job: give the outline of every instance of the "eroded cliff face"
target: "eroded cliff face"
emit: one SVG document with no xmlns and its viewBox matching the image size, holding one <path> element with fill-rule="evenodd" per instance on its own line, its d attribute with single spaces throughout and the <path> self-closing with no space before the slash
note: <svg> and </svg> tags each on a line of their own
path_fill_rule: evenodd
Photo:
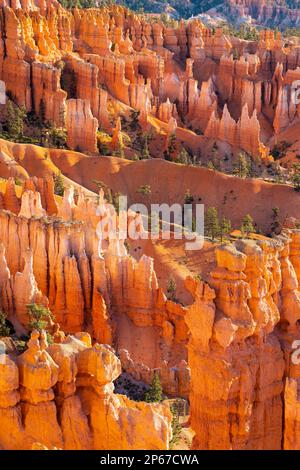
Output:
<svg viewBox="0 0 300 470">
<path fill-rule="evenodd" d="M 107 232 L 116 210 L 106 203 L 102 190 L 98 197 L 67 187 L 62 198 L 55 197 L 53 179 L 29 178 L 29 173 L 40 154 L 33 160 L 30 148 L 16 145 L 0 155 L 1 175 L 18 177 L 26 181 L 17 192 L 14 179 L 10 177 L 0 198 L 0 306 L 20 336 L 28 330 L 29 315 L 27 305 L 34 303 L 50 308 L 60 326 L 49 324 L 56 343 L 48 347 L 45 334 L 33 333 L 26 352 L 20 355 L 11 353 L 0 356 L 0 448 L 29 448 L 39 446 L 73 449 L 166 449 L 170 440 L 170 415 L 164 405 L 137 404 L 113 393 L 112 383 L 123 369 L 136 379 L 149 383 L 156 371 L 167 396 L 190 398 L 191 424 L 195 432 L 193 447 L 202 449 L 296 449 L 300 447 L 298 402 L 299 366 L 292 357 L 299 337 L 300 303 L 300 231 L 295 229 L 286 230 L 275 239 L 255 236 L 216 248 L 216 264 L 206 282 L 186 278 L 186 287 L 195 301 L 187 306 L 167 299 L 157 280 L 153 259 L 143 255 L 137 261 L 128 255 L 126 247 L 127 229 L 121 238 L 109 237 Z M 292 100 L 293 83 L 300 78 L 299 47 L 284 44 L 279 33 L 262 31 L 259 43 L 242 41 L 228 37 L 220 30 L 213 32 L 196 19 L 169 29 L 158 22 L 151 23 L 121 7 L 66 11 L 57 2 L 25 2 L 1 4 L 0 77 L 17 103 L 67 129 L 69 148 L 97 153 L 97 131 L 99 126 L 111 134 L 110 151 L 117 151 L 124 141 L 119 108 L 139 111 L 139 122 L 144 132 L 157 129 L 161 135 L 161 145 L 166 151 L 173 137 L 186 143 L 196 152 L 217 141 L 226 144 L 226 149 L 243 150 L 256 159 L 269 162 L 268 140 L 299 121 L 299 108 Z M 50 175 L 56 158 L 64 169 L 80 162 L 81 155 L 68 160 L 68 154 L 51 150 L 51 161 L 42 160 Z M 140 234 L 144 232 L 141 215 L 131 211 L 127 216 Z M 116 216 L 116 229 L 121 231 L 122 212 Z M 87 161 L 97 167 L 99 159 L 90 157 Z M 258 193 L 261 187 L 253 183 L 253 193 Z M 191 125 L 201 136 L 186 128 Z M 114 120 L 109 111 L 115 107 Z M 43 174 L 42 164 L 36 173 Z"/>
<path fill-rule="evenodd" d="M 62 200 L 53 196 L 51 180 L 28 179 L 19 200 L 11 178 L 4 195 L 4 206 L 0 213 L 1 244 L 0 255 L 0 290 L 1 307 L 20 334 L 26 331 L 29 319 L 27 304 L 34 303 L 49 306 L 62 330 L 73 335 L 67 338 L 53 324 L 55 341 L 62 344 L 34 349 L 37 343 L 46 343 L 45 336 L 39 339 L 33 334 L 28 351 L 15 360 L 5 355 L 4 381 L 8 370 L 13 367 L 15 376 L 26 377 L 27 363 L 47 363 L 47 380 L 20 379 L 21 389 L 14 378 L 12 389 L 3 384 L 3 391 L 9 390 L 8 406 L 3 398 L 4 419 L 18 424 L 16 447 L 26 448 L 39 441 L 48 447 L 80 448 L 143 448 L 162 448 L 168 444 L 164 418 L 161 422 L 160 437 L 140 444 L 136 439 L 130 443 L 122 435 L 117 423 L 116 440 L 109 441 L 98 414 L 99 388 L 91 377 L 95 391 L 85 390 L 86 372 L 81 380 L 80 369 L 98 363 L 96 350 L 86 338 L 89 348 L 75 357 L 79 373 L 73 373 L 75 366 L 66 367 L 64 356 L 68 355 L 68 363 L 78 331 L 87 330 L 95 341 L 112 345 L 117 349 L 123 369 L 136 379 L 149 383 L 155 370 L 159 375 L 166 395 L 190 397 L 191 425 L 196 434 L 192 447 L 202 449 L 263 449 L 300 448 L 297 424 L 299 366 L 292 357 L 299 334 L 300 305 L 299 276 L 300 230 L 288 229 L 274 239 L 256 235 L 216 248 L 216 268 L 211 272 L 207 283 L 190 277 L 186 279 L 186 288 L 195 300 L 189 307 L 168 300 L 158 285 L 152 259 L 143 255 L 137 263 L 127 253 L 123 240 L 109 239 L 105 228 L 113 216 L 101 190 L 97 203 L 80 192 L 75 199 L 72 187 L 67 189 Z M 28 440 L 25 420 L 20 410 L 28 410 L 28 429 L 46 414 L 52 416 L 51 429 L 57 429 L 56 438 L 50 429 L 47 439 L 39 430 Z M 122 406 L 129 407 L 127 399 L 110 394 L 108 402 L 122 414 Z M 141 233 L 144 229 L 139 214 L 130 213 L 130 219 Z M 73 419 L 77 430 L 70 436 L 63 423 L 65 419 Z M 63 403 L 61 425 L 56 423 L 55 403 Z M 154 412 L 140 405 L 131 405 L 143 415 Z M 9 437 L 2 436 L 3 448 L 10 448 Z M 83 428 L 86 439 L 80 441 L 76 436 Z M 18 395 L 27 406 L 17 407 Z M 93 423 L 91 432 L 86 415 L 90 414 Z M 45 348 L 53 360 L 41 353 Z M 118 219 L 119 230 L 122 216 L 120 212 Z"/>
<path fill-rule="evenodd" d="M 299 439 L 297 429 L 297 389 L 298 367 L 292 363 L 292 342 L 299 337 L 300 296 L 298 279 L 289 254 L 295 250 L 295 241 L 299 236 L 299 230 L 271 240 L 258 236 L 251 240 L 239 241 L 229 246 L 222 246 L 216 250 L 217 268 L 211 274 L 209 284 L 197 283 L 187 280 L 187 287 L 192 290 L 196 303 L 190 307 L 186 318 L 191 334 L 189 345 L 189 363 L 191 370 L 191 424 L 196 433 L 193 444 L 195 449 L 281 449 L 283 444 L 284 448 L 299 448 Z"/>
<path fill-rule="evenodd" d="M 268 162 L 269 153 L 268 144 L 274 133 L 278 134 L 291 125 L 299 121 L 299 108 L 292 99 L 292 83 L 299 78 L 299 47 L 293 44 L 285 45 L 279 33 L 262 30 L 260 42 L 245 41 L 225 36 L 220 28 L 213 32 L 196 19 L 186 22 L 182 21 L 173 29 L 158 22 L 149 23 L 144 17 L 118 6 L 108 8 L 66 11 L 56 2 L 27 4 L 26 8 L 4 2 L 1 9 L 0 46 L 0 78 L 5 82 L 6 88 L 19 105 L 24 105 L 27 111 L 41 112 L 58 127 L 66 127 L 68 132 L 68 146 L 92 153 L 98 152 L 96 138 L 98 126 L 110 132 L 116 123 L 121 107 L 129 112 L 131 108 L 140 112 L 140 122 L 143 128 L 168 134 L 165 124 L 174 119 L 178 130 L 173 126 L 172 132 L 195 152 L 205 153 L 208 143 L 216 141 L 224 142 L 235 152 L 242 149 L 250 155 Z M 191 127 L 198 132 L 190 132 Z"/>
<path fill-rule="evenodd" d="M 293 355 L 299 334 L 300 304 L 299 277 L 300 230 L 287 228 L 273 240 L 256 234 L 216 248 L 216 266 L 205 283 L 189 276 L 184 283 L 194 300 L 191 305 L 185 306 L 168 300 L 158 284 L 152 259 L 144 255 L 137 261 L 128 255 L 125 245 L 126 233 L 119 239 L 110 238 L 106 229 L 111 222 L 114 209 L 106 203 L 102 190 L 97 201 L 86 197 L 82 191 L 75 195 L 72 187 L 66 189 L 63 198 L 54 198 L 52 181 L 33 178 L 27 181 L 18 198 L 12 178 L 7 184 L 0 213 L 0 305 L 19 334 L 26 332 L 29 320 L 27 304 L 35 303 L 49 307 L 60 326 L 49 324 L 56 344 L 47 347 L 45 334 L 33 333 L 27 352 L 15 358 L 10 355 L 4 357 L 2 413 L 13 436 L 16 431 L 15 448 L 29 448 L 37 442 L 50 448 L 167 448 L 169 440 L 169 421 L 164 409 L 133 404 L 125 398 L 113 395 L 110 383 L 120 374 L 120 363 L 113 355 L 109 346 L 91 346 L 89 336 L 78 332 L 86 330 L 95 341 L 116 347 L 124 371 L 149 384 L 155 371 L 159 374 L 165 393 L 169 396 L 189 397 L 195 449 L 299 449 L 297 386 L 299 379 L 299 366 Z M 114 371 L 105 385 L 94 378 L 101 362 L 99 355 L 109 355 Z M 151 435 L 137 438 L 136 429 L 148 418 L 155 422 Z M 141 235 L 144 230 L 140 215 L 130 212 L 129 220 Z M 116 431 L 112 438 L 103 426 L 103 415 L 108 414 Z M 123 414 L 127 416 L 130 409 L 135 417 L 124 437 Z M 37 423 L 48 415 L 52 423 L 45 436 Z M 36 383 L 30 376 L 31 367 L 41 368 L 44 374 Z M 0 446 L 11 449 L 9 434 L 0 434 Z M 99 397 L 103 397 L 102 385 L 109 392 L 99 410 Z M 117 229 L 122 229 L 122 210 L 117 218 Z M 86 344 L 73 352 L 77 339 Z M 70 421 L 75 428 L 71 433 L 65 423 Z M 83 440 L 78 439 L 80 432 L 85 436 Z M 156 412 L 160 416 L 157 429 Z M 73 335 L 66 338 L 62 331 Z M 62 414 L 56 422 L 57 412 Z"/>
<path fill-rule="evenodd" d="M 97 344 L 92 345 L 90 336 L 86 333 L 77 333 L 73 336 L 58 337 L 59 341 L 48 346 L 45 332 L 33 331 L 26 351 L 18 356 L 0 353 L 0 413 L 1 417 L 0 436 L 0 445 L 2 449 L 18 450 L 36 448 L 37 444 L 49 449 L 83 450 L 102 449 L 167 449 L 171 438 L 171 414 L 167 404 L 156 404 L 136 403 L 121 395 L 114 394 L 113 381 L 121 374 L 121 363 L 110 347 Z"/>
<path fill-rule="evenodd" d="M 50 180 L 46 182 L 37 178 L 27 181 L 21 199 L 17 197 L 12 179 L 8 182 L 4 197 L 4 210 L 0 212 L 1 250 L 1 307 L 9 316 L 17 331 L 21 332 L 28 327 L 29 317 L 26 305 L 36 303 L 48 306 L 65 333 L 72 333 L 87 330 L 95 340 L 107 344 L 112 344 L 124 355 L 123 368 L 131 372 L 135 378 L 150 383 L 155 370 L 160 376 L 163 387 L 170 396 L 188 396 L 189 384 L 189 369 L 187 365 L 187 328 L 184 320 L 186 309 L 180 305 L 168 300 L 158 285 L 152 259 L 143 255 L 138 262 L 127 254 L 123 239 L 119 240 L 109 239 L 106 229 L 112 218 L 109 212 L 115 209 L 106 203 L 101 191 L 98 204 L 95 199 L 87 198 L 80 192 L 75 203 L 73 188 L 66 189 L 63 199 L 56 204 Z M 144 230 L 140 215 L 132 213 L 129 218 L 129 224 L 134 224 L 138 232 Z M 48 207 L 57 214 L 54 218 L 47 211 Z"/>
</svg>

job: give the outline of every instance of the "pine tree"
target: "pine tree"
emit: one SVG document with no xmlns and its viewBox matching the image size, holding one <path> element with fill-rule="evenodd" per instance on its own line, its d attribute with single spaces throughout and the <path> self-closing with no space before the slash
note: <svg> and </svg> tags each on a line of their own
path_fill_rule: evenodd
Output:
<svg viewBox="0 0 300 470">
<path fill-rule="evenodd" d="M 172 276 L 168 281 L 167 286 L 167 296 L 169 300 L 175 301 L 176 297 L 175 297 L 177 286 L 176 287 L 176 282 Z"/>
<path fill-rule="evenodd" d="M 189 163 L 190 159 L 189 155 L 184 146 L 178 155 L 178 156 L 176 160 L 177 163 L 180 163 L 186 165 Z"/>
<path fill-rule="evenodd" d="M 211 169 L 220 170 L 220 160 L 218 152 L 218 147 L 216 142 L 215 142 L 212 148 L 211 153 L 211 158 L 209 163 L 211 163 L 212 164 Z"/>
<path fill-rule="evenodd" d="M 247 214 L 243 219 L 242 224 L 240 229 L 242 233 L 247 235 L 247 236 L 251 233 L 255 233 L 255 229 L 253 223 L 253 217 L 252 219 L 251 215 Z"/>
<path fill-rule="evenodd" d="M 176 136 L 174 133 L 170 135 L 169 141 L 168 148 L 166 152 L 165 153 L 165 158 L 166 160 L 171 161 L 172 159 L 172 157 L 176 149 Z"/>
<path fill-rule="evenodd" d="M 163 393 L 161 383 L 159 377 L 157 373 L 156 372 L 153 376 L 151 384 L 150 389 L 145 393 L 144 400 L 145 401 L 149 403 L 157 402 L 161 402 L 163 399 Z"/>
<path fill-rule="evenodd" d="M 148 159 L 150 158 L 150 154 L 148 144 L 148 135 L 146 134 L 145 133 L 144 140 L 141 152 L 141 159 Z"/>
<path fill-rule="evenodd" d="M 219 224 L 218 215 L 217 209 L 214 207 L 210 207 L 207 211 L 205 217 L 205 235 L 211 238 L 213 242 L 217 236 L 218 236 L 220 232 L 220 228 Z"/>
<path fill-rule="evenodd" d="M 229 235 L 232 229 L 231 222 L 230 220 L 223 217 L 220 224 L 220 229 L 219 233 L 221 241 L 223 241 L 224 234 L 225 235 Z"/>
<path fill-rule="evenodd" d="M 295 191 L 300 191 L 300 164 L 295 164 L 294 167 L 294 172 L 292 177 L 292 181 Z"/>
<path fill-rule="evenodd" d="M 278 207 L 274 207 L 273 209 L 272 207 L 272 218 L 271 229 L 272 233 L 278 234 L 277 233 L 279 232 L 280 224 L 279 218 L 280 210 Z"/>
<path fill-rule="evenodd" d="M 238 154 L 236 162 L 234 163 L 233 170 L 233 174 L 235 174 L 241 178 L 244 178 L 249 176 L 250 170 L 248 161 L 246 155 L 242 152 Z"/>
<path fill-rule="evenodd" d="M 63 180 L 61 172 L 58 173 L 58 174 L 54 176 L 54 192 L 56 195 L 63 196 L 64 194 L 64 180 Z"/>
<path fill-rule="evenodd" d="M 9 99 L 7 103 L 7 107 L 6 120 L 5 125 L 9 134 L 12 139 L 16 139 L 20 138 L 23 134 L 24 128 L 24 120 L 26 116 L 26 111 L 24 107 L 19 107 L 13 103 L 13 101 Z"/>
<path fill-rule="evenodd" d="M 46 329 L 53 317 L 52 313 L 45 307 L 44 306 L 33 303 L 34 304 L 28 304 L 27 307 L 30 319 L 29 326 L 30 330 L 35 330 L 33 329 L 39 330 Z"/>
<path fill-rule="evenodd" d="M 4 337 L 9 336 L 10 332 L 10 328 L 7 326 L 6 321 L 6 316 L 1 310 L 0 312 L 0 337 Z"/>
<path fill-rule="evenodd" d="M 174 404 L 170 405 L 170 410 L 172 414 L 172 420 L 171 424 L 172 430 L 172 439 L 170 442 L 170 449 L 172 449 L 175 444 L 179 441 L 182 428 L 179 421 L 179 414 L 178 407 Z"/>
</svg>

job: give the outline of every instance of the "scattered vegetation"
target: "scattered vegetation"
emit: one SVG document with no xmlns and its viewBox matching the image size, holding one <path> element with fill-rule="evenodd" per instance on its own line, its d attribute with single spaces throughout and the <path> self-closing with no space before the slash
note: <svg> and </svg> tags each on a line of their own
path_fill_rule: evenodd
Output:
<svg viewBox="0 0 300 470">
<path fill-rule="evenodd" d="M 30 331 L 35 330 L 46 330 L 49 325 L 49 324 L 54 318 L 52 314 L 49 309 L 41 305 L 39 305 L 34 303 L 32 304 L 28 304 L 27 307 L 30 319 L 29 326 Z"/>
<path fill-rule="evenodd" d="M 20 107 L 15 104 L 11 99 L 8 99 L 6 113 L 6 117 L 4 125 L 4 129 L 8 132 L 11 140 L 16 140 L 20 139 L 23 135 L 24 131 L 24 122 L 26 115 L 26 111 L 24 106 Z"/>
<path fill-rule="evenodd" d="M 164 158 L 169 161 L 173 161 L 174 157 L 173 159 L 176 149 L 176 136 L 175 134 L 171 134 L 171 136 L 170 136 L 167 150 L 164 151 Z"/>
<path fill-rule="evenodd" d="M 151 189 L 150 185 L 141 185 L 137 190 L 138 193 L 142 194 L 147 195 L 151 194 Z"/>
<path fill-rule="evenodd" d="M 174 403 L 170 405 L 170 410 L 172 414 L 172 420 L 171 424 L 172 428 L 172 439 L 170 442 L 170 448 L 172 449 L 174 445 L 178 443 L 179 441 L 182 428 L 179 421 L 179 414 L 178 409 Z"/>
<path fill-rule="evenodd" d="M 66 130 L 63 128 L 57 128 L 52 122 L 45 120 L 45 105 L 43 101 L 41 102 L 39 115 L 37 115 L 32 111 L 27 114 L 24 106 L 18 106 L 11 97 L 8 97 L 6 107 L 6 115 L 0 133 L 0 137 L 14 142 L 34 144 L 46 147 L 59 148 L 66 148 Z"/>
<path fill-rule="evenodd" d="M 286 152 L 288 149 L 292 144 L 286 141 L 283 141 L 275 145 L 270 153 L 273 157 L 275 161 L 276 160 L 283 158 L 286 154 Z"/>
<path fill-rule="evenodd" d="M 219 221 L 218 210 L 214 207 L 209 207 L 206 212 L 205 217 L 204 226 L 204 230 L 205 236 L 209 237 L 213 241 L 219 239 L 223 242 L 224 237 L 230 235 L 232 228 L 231 221 L 223 216 Z"/>
<path fill-rule="evenodd" d="M 191 163 L 191 159 L 189 154 L 185 148 L 183 147 L 179 153 L 175 161 L 177 163 L 178 163 L 182 164 L 187 165 Z"/>
<path fill-rule="evenodd" d="M 167 291 L 167 298 L 172 301 L 175 302 L 176 300 L 176 291 L 177 287 L 175 279 L 173 277 L 169 277 L 171 278 L 168 280 L 166 291 Z"/>
<path fill-rule="evenodd" d="M 221 23 L 220 26 L 223 30 L 226 35 L 237 37 L 237 38 L 249 41 L 258 41 L 259 39 L 259 31 L 254 27 L 253 27 L 246 25 L 241 25 L 238 29 L 235 25 L 231 24 Z"/>
<path fill-rule="evenodd" d="M 272 234 L 278 234 L 280 231 L 280 222 L 279 220 L 280 210 L 278 207 L 274 207 L 273 209 L 272 207 L 272 215 L 271 230 Z"/>
<path fill-rule="evenodd" d="M 218 217 L 218 212 L 216 208 L 214 207 L 209 207 L 207 210 L 205 217 L 205 222 L 204 227 L 205 225 L 205 235 L 211 238 L 213 242 L 219 234 L 220 230 L 219 222 Z"/>
</svg>

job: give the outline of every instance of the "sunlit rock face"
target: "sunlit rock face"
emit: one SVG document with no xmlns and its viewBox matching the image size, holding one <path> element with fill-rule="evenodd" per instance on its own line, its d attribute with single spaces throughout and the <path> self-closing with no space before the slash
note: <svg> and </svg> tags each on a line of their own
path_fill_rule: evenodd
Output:
<svg viewBox="0 0 300 470">
<path fill-rule="evenodd" d="M 190 287 L 192 280 L 187 281 L 196 302 L 189 308 L 186 319 L 191 334 L 189 342 L 189 363 L 191 370 L 191 388 L 190 395 L 192 428 L 196 431 L 193 443 L 194 449 L 281 449 L 283 444 L 285 449 L 299 448 L 299 437 L 297 431 L 297 382 L 298 376 L 297 367 L 291 359 L 292 344 L 299 334 L 300 303 L 297 276 L 290 259 L 290 251 L 299 232 L 286 233 L 274 240 L 264 239 L 241 240 L 230 246 L 224 245 L 216 249 L 217 268 L 211 273 L 209 284 L 197 283 Z"/>
<path fill-rule="evenodd" d="M 91 337 L 85 333 L 78 333 L 74 336 L 68 336 L 48 347 L 46 332 L 33 331 L 26 351 L 14 359 L 5 354 L 1 354 L 0 410 L 1 416 L 0 443 L 2 449 L 31 449 L 38 445 L 51 449 L 70 449 L 81 450 L 104 449 L 167 449 L 172 435 L 171 426 L 171 414 L 167 404 L 156 404 L 136 403 L 123 396 L 114 394 L 113 381 L 121 374 L 121 364 L 110 347 L 97 344 L 91 345 Z M 145 429 L 143 433 L 139 432 L 141 424 Z"/>
</svg>

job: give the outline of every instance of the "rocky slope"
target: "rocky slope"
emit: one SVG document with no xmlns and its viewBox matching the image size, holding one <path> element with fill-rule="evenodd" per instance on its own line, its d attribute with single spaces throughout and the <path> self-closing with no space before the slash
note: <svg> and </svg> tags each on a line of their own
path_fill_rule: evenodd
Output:
<svg viewBox="0 0 300 470">
<path fill-rule="evenodd" d="M 112 345 L 117 349 L 124 370 L 136 379 L 149 383 L 155 370 L 159 375 L 165 391 L 169 396 L 190 397 L 191 425 L 196 433 L 193 444 L 194 448 L 209 449 L 280 449 L 283 441 L 284 448 L 298 448 L 297 419 L 297 365 L 292 361 L 293 343 L 299 335 L 300 300 L 299 283 L 299 230 L 287 229 L 275 240 L 253 234 L 249 240 L 238 240 L 234 243 L 216 248 L 216 261 L 206 283 L 191 277 L 186 278 L 185 285 L 194 300 L 184 306 L 166 299 L 157 282 L 152 260 L 144 255 L 137 263 L 127 253 L 123 240 L 107 239 L 104 231 L 99 243 L 94 228 L 107 214 L 108 207 L 101 192 L 98 212 L 94 201 L 79 194 L 76 203 L 72 190 L 67 190 L 62 200 L 54 199 L 51 181 L 27 180 L 20 200 L 16 194 L 12 179 L 7 183 L 0 215 L 1 240 L 0 277 L 1 307 L 19 334 L 26 331 L 30 319 L 26 305 L 33 303 L 49 306 L 62 330 L 55 324 L 49 327 L 56 344 L 47 348 L 45 336 L 33 333 L 26 352 L 16 357 L 11 351 L 2 362 L 2 413 L 12 436 L 16 433 L 14 448 L 28 448 L 37 442 L 47 447 L 84 448 L 167 448 L 170 436 L 167 408 L 136 405 L 113 395 L 111 386 L 106 385 L 120 374 L 120 366 L 108 347 L 92 346 L 88 335 L 77 332 L 88 330 L 94 341 Z M 150 413 L 155 427 L 140 443 L 133 429 L 120 422 L 123 407 L 136 410 L 136 427 L 141 424 L 144 414 Z M 111 425 L 117 428 L 113 441 L 103 428 L 101 414 L 94 415 L 92 402 L 99 405 L 102 386 L 110 391 L 104 402 L 106 406 L 117 407 L 118 412 L 109 411 L 109 416 L 119 416 Z M 108 361 L 116 372 L 95 381 L 93 367 L 101 368 L 102 361 Z M 42 413 L 52 416 L 51 429 L 57 429 L 56 436 L 33 423 L 43 421 Z M 42 369 L 46 379 L 35 381 L 30 375 L 32 367 Z M 77 423 L 71 437 L 64 427 L 64 419 Z M 3 448 L 11 448 L 11 441 L 6 432 L 1 437 L 0 443 Z M 56 422 L 55 404 L 62 402 L 60 425 Z M 71 373 L 68 360 L 77 363 L 78 372 Z M 86 439 L 78 444 L 78 434 L 83 428 Z M 90 430 L 86 420 L 88 414 L 93 424 Z M 58 380 L 59 385 L 55 389 L 55 402 L 52 389 Z M 65 339 L 63 331 L 74 334 Z M 26 428 L 19 425 L 21 415 Z M 23 405 L 20 409 L 17 404 L 20 398 Z M 156 412 L 161 416 L 159 421 L 154 417 Z M 22 387 L 19 394 L 18 375 Z"/>
</svg>

